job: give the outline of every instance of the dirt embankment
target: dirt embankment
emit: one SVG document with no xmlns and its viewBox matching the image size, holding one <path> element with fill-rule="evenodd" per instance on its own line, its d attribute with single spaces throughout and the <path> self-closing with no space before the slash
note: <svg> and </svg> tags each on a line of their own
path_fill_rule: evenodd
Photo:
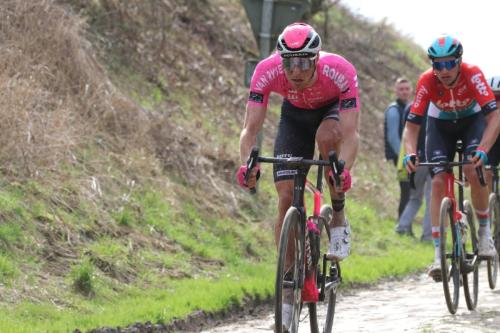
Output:
<svg viewBox="0 0 500 333">
<path fill-rule="evenodd" d="M 72 289 L 66 279 L 73 265 L 88 256 L 99 272 L 119 284 L 133 284 L 138 274 L 129 262 L 124 267 L 87 250 L 87 245 L 100 240 L 122 242 L 121 246 L 134 253 L 145 248 L 167 253 L 186 250 L 178 242 L 155 230 L 147 232 L 130 227 L 122 210 L 130 201 L 130 194 L 142 187 L 154 187 L 167 194 L 164 199 L 175 209 L 186 198 L 207 215 L 246 220 L 257 214 L 248 207 L 249 199 L 236 190 L 233 176 L 238 163 L 238 139 L 247 92 L 243 85 L 244 59 L 258 52 L 240 1 L 212 0 L 87 1 L 81 0 L 3 0 L 0 9 L 0 170 L 10 192 L 21 193 L 20 206 L 0 213 L 2 220 L 20 225 L 27 232 L 17 238 L 0 236 L 0 248 L 14 257 L 33 257 L 37 263 L 37 273 L 15 283 L 13 288 L 0 286 L 1 297 L 12 305 L 22 301 L 49 300 L 60 307 L 71 306 L 56 291 Z M 317 15 L 310 20 L 324 36 L 324 49 L 345 55 L 358 69 L 362 103 L 360 163 L 356 166 L 353 196 L 363 200 L 387 201 L 385 184 L 392 181 L 392 175 L 380 168 L 382 148 L 382 111 L 390 100 L 388 92 L 394 79 L 402 73 L 414 80 L 420 69 L 414 58 L 421 56 L 389 27 L 383 24 L 372 24 L 355 17 L 337 4 L 325 16 Z M 265 146 L 271 147 L 278 117 L 277 112 L 269 112 L 265 127 Z M 144 216 L 144 208 L 133 202 L 130 209 L 135 216 Z M 26 264 L 18 268 L 19 272 L 33 273 L 33 266 Z M 49 296 L 37 286 L 50 283 Z M 171 275 L 180 278 L 186 276 L 171 269 Z M 166 270 L 150 262 L 151 269 Z M 193 262 L 203 262 L 203 258 L 193 256 Z M 187 184 L 191 190 L 177 191 Z M 375 191 L 381 195 L 366 195 Z M 16 289 L 25 291 L 21 296 Z"/>
</svg>

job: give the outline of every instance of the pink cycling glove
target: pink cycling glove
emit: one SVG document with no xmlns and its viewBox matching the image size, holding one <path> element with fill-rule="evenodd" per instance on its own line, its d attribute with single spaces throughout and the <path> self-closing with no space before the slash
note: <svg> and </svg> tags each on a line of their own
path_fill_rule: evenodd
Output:
<svg viewBox="0 0 500 333">
<path fill-rule="evenodd" d="M 342 191 L 345 192 L 346 192 L 351 188 L 352 184 L 352 180 L 351 175 L 348 169 L 346 168 L 345 167 L 341 175 L 344 175 L 344 178 Z M 330 170 L 328 175 L 330 183 L 330 184 L 334 184 L 333 172 L 334 171 Z"/>
<path fill-rule="evenodd" d="M 236 177 L 240 186 L 241 187 L 245 189 L 249 187 L 248 186 L 245 181 L 245 177 L 247 172 L 247 167 L 246 165 L 242 165 L 237 172 Z M 259 179 L 260 175 L 260 169 L 258 165 L 254 168 L 257 170 L 257 174 L 256 176 L 257 180 Z"/>
<path fill-rule="evenodd" d="M 344 177 L 343 192 L 346 192 L 351 188 L 352 184 L 352 178 L 350 173 L 348 169 L 346 168 L 344 168 L 343 173 Z"/>
</svg>

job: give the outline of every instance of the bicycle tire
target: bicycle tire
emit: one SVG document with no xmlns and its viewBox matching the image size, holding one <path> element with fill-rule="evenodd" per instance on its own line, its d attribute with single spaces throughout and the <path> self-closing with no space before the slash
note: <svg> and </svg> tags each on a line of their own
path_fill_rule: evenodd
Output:
<svg viewBox="0 0 500 333">
<path fill-rule="evenodd" d="M 322 330 L 320 332 L 320 327 L 318 324 L 317 307 L 317 303 L 309 303 L 309 315 L 310 327 L 311 333 L 330 333 L 332 332 L 334 316 L 335 312 L 336 296 L 337 289 L 336 286 L 329 289 L 325 297 L 328 303 L 327 306 L 327 310 L 324 322 L 322 326 Z M 329 234 L 326 232 L 326 228 L 328 228 L 328 223 L 324 224 L 323 225 L 324 221 L 330 221 L 333 213 L 332 207 L 328 205 L 322 205 L 320 212 L 320 216 L 324 217 L 320 221 L 319 227 L 321 232 L 320 237 L 323 237 L 323 226 L 325 229 L 325 234 Z M 321 272 L 321 260 L 318 266 L 318 272 Z"/>
<path fill-rule="evenodd" d="M 282 313 L 283 299 L 283 294 L 285 289 L 293 288 L 292 307 L 293 305 L 292 316 L 292 321 L 288 333 L 297 333 L 301 308 L 301 282 L 304 264 L 304 253 L 302 237 L 303 233 L 301 221 L 302 217 L 298 209 L 294 207 L 290 207 L 285 216 L 281 232 L 280 238 L 275 289 L 275 333 L 283 333 Z M 291 271 L 285 269 L 287 250 L 293 251 L 293 255 L 295 262 Z M 293 234 L 293 249 L 289 247 L 289 236 Z"/>
<path fill-rule="evenodd" d="M 463 244 L 462 251 L 463 249 L 463 258 L 466 258 L 467 263 L 477 258 L 478 242 L 476 231 L 473 208 L 469 201 L 465 200 L 464 203 L 464 213 L 466 216 L 468 224 L 468 229 L 467 238 Z M 462 271 L 462 275 L 465 299 L 467 307 L 470 311 L 476 308 L 478 300 L 479 265 L 479 261 L 475 260 L 473 263 L 473 272 L 468 272 Z"/>
<path fill-rule="evenodd" d="M 498 233 L 500 232 L 499 227 L 498 207 L 497 198 L 495 193 L 491 193 L 489 197 L 489 210 L 491 219 L 490 220 L 491 231 L 493 236 L 495 247 L 497 250 L 497 255 L 492 259 L 487 260 L 488 281 L 490 289 L 495 289 L 497 280 L 499 261 L 499 257 L 498 253 L 500 249 L 500 236 Z"/>
<path fill-rule="evenodd" d="M 440 249 L 441 271 L 442 283 L 446 302 L 448 309 L 451 314 L 455 314 L 457 310 L 459 301 L 460 277 L 460 261 L 458 256 L 456 243 L 457 239 L 456 234 L 456 228 L 454 222 L 454 212 L 452 209 L 452 203 L 449 197 L 445 197 L 441 202 L 439 223 L 440 225 Z M 448 233 L 446 231 L 448 223 L 451 231 L 451 245 L 447 240 Z M 450 293 L 450 279 L 453 284 L 453 293 Z"/>
</svg>

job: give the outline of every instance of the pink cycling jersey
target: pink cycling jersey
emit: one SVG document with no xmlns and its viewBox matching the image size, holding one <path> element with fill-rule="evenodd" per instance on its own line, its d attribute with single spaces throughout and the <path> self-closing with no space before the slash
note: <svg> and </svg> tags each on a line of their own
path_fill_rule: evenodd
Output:
<svg viewBox="0 0 500 333">
<path fill-rule="evenodd" d="M 317 67 L 317 80 L 312 86 L 301 90 L 294 89 L 292 85 L 287 79 L 283 69 L 280 55 L 275 53 L 260 62 L 256 68 L 251 81 L 250 90 L 250 94 L 248 102 L 251 105 L 262 106 L 266 107 L 270 93 L 275 92 L 281 95 L 292 104 L 298 108 L 307 109 L 317 109 L 334 102 L 338 100 L 339 112 L 350 111 L 359 111 L 359 99 L 357 79 L 357 75 L 355 67 L 345 59 L 338 55 L 324 52 L 320 52 Z"/>
</svg>

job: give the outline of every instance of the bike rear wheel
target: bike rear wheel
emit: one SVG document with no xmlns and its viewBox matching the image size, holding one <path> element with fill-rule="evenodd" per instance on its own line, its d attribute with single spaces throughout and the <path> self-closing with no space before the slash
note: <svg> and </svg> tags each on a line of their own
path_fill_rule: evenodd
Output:
<svg viewBox="0 0 500 333">
<path fill-rule="evenodd" d="M 497 253 L 496 257 L 487 261 L 488 279 L 490 289 L 495 289 L 497 280 L 499 261 L 499 257 L 498 252 L 500 251 L 500 247 L 499 210 L 498 205 L 497 198 L 495 193 L 491 193 L 489 197 L 489 209 L 491 220 L 490 224 L 495 246 L 497 250 Z"/>
<path fill-rule="evenodd" d="M 449 312 L 453 314 L 456 313 L 459 301 L 460 275 L 460 262 L 459 253 L 461 245 L 457 245 L 456 228 L 454 221 L 454 212 L 450 198 L 446 197 L 442 201 L 440 209 L 440 216 L 439 220 L 440 226 L 440 245 L 441 267 L 441 272 L 443 288 L 446 302 Z M 447 226 L 450 226 L 450 233 L 447 232 Z"/>
<path fill-rule="evenodd" d="M 478 242 L 475 225 L 474 214 L 472 207 L 469 201 L 465 200 L 464 203 L 464 212 L 466 216 L 468 224 L 467 226 L 468 230 L 466 238 L 462 243 L 463 256 L 465 265 L 462 268 L 462 275 L 464 292 L 467 308 L 470 310 L 476 309 L 478 298 L 479 265 L 479 261 L 477 261 L 477 256 Z"/>
<path fill-rule="evenodd" d="M 284 325 L 282 315 L 283 303 L 292 304 L 292 317 L 289 329 L 289 333 L 297 333 L 298 329 L 301 304 L 302 277 L 304 272 L 304 260 L 303 237 L 304 233 L 303 228 L 302 217 L 299 211 L 294 207 L 290 207 L 285 216 L 281 232 L 280 239 L 275 287 L 275 333 L 284 333 Z M 287 257 L 293 260 L 293 264 L 287 264 Z"/>
<path fill-rule="evenodd" d="M 317 303 L 309 303 L 309 312 L 311 333 L 330 333 L 332 332 L 336 301 L 337 283 L 329 285 L 331 286 L 325 291 L 325 300 L 327 303 L 327 311 L 324 320 L 320 320 L 321 327 L 318 322 L 317 309 Z M 332 207 L 328 205 L 323 205 L 319 214 L 322 218 L 319 225 L 321 233 L 321 239 L 324 239 L 324 235 L 328 235 L 327 228 L 329 228 L 328 224 L 331 219 L 333 212 Z M 340 277 L 331 275 L 333 271 L 338 272 L 337 264 L 333 264 L 336 268 L 325 270 L 331 274 L 327 276 L 322 277 L 322 267 L 323 263 L 320 259 L 318 266 L 318 275 L 322 279 L 326 279 L 326 282 L 332 282 L 331 280 Z M 321 254 L 326 253 L 329 242 L 323 242 L 321 249 L 322 249 Z M 330 266 L 331 261 L 325 262 Z M 329 240 L 328 236 L 325 240 Z"/>
</svg>

